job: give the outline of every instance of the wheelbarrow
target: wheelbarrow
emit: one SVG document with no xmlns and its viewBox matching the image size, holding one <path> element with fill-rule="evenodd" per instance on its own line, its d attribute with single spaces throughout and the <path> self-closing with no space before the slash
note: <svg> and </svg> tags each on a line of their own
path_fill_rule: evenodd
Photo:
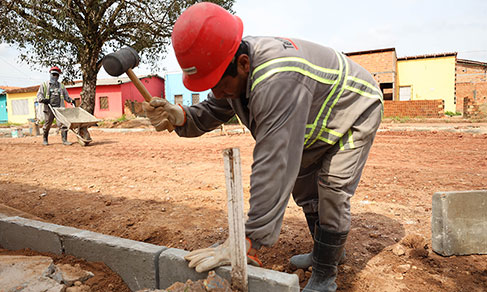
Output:
<svg viewBox="0 0 487 292">
<path fill-rule="evenodd" d="M 66 108 L 56 107 L 52 107 L 49 103 L 49 107 L 53 113 L 57 121 L 68 128 L 70 130 L 77 136 L 78 142 L 81 146 L 87 146 L 92 140 L 88 131 L 88 128 L 96 124 L 101 121 L 80 107 Z"/>
</svg>

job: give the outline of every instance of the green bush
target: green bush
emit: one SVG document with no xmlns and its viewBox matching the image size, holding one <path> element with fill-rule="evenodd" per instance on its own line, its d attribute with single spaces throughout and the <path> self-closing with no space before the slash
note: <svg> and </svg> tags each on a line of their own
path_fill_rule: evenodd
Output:
<svg viewBox="0 0 487 292">
<path fill-rule="evenodd" d="M 459 116 L 462 114 L 459 112 L 455 112 L 455 113 L 450 111 L 446 111 L 445 114 L 446 115 L 451 117 L 454 116 Z"/>
</svg>

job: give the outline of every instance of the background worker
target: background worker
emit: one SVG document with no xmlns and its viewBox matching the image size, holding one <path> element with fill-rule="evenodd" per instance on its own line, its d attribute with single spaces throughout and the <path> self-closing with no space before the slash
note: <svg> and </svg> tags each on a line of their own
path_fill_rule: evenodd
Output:
<svg viewBox="0 0 487 292">
<path fill-rule="evenodd" d="M 52 66 L 49 71 L 50 75 L 50 80 L 41 84 L 37 94 L 37 101 L 44 115 L 45 122 L 43 126 L 43 145 L 48 145 L 48 135 L 54 119 L 54 114 L 47 104 L 49 104 L 53 107 L 65 107 L 64 102 L 65 100 L 75 106 L 74 100 L 71 99 L 66 89 L 62 83 L 58 82 L 59 77 L 61 73 L 61 69 L 56 66 Z M 62 141 L 64 145 L 72 145 L 67 139 L 68 128 L 58 122 L 61 132 Z"/>
<path fill-rule="evenodd" d="M 291 192 L 298 206 L 302 207 L 314 242 L 312 254 L 298 256 L 298 263 L 312 262 L 312 275 L 303 291 L 336 291 L 337 265 L 342 255 L 351 223 L 350 199 L 355 191 L 382 116 L 382 95 L 373 78 L 366 70 L 335 50 L 302 40 L 271 37 L 247 37 L 242 39 L 243 25 L 240 19 L 215 4 L 204 2 L 189 7 L 177 20 L 173 29 L 172 40 L 175 53 L 183 72 L 183 84 L 192 91 L 213 90 L 205 101 L 193 106 L 175 106 L 163 99 L 154 98 L 143 106 L 152 124 L 160 132 L 172 124 L 179 136 L 192 137 L 201 135 L 216 128 L 236 114 L 250 130 L 256 142 L 253 154 L 250 195 L 250 207 L 246 224 L 247 247 L 249 263 L 259 264 L 256 254 L 261 245 L 272 246 L 278 239 L 284 214 Z M 230 263 L 228 240 L 221 246 L 193 251 L 186 256 L 190 266 L 201 272 Z"/>
</svg>

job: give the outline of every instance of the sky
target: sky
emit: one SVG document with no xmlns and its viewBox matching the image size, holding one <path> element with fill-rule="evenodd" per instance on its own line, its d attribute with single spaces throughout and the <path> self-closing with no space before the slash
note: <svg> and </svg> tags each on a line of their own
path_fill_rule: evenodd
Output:
<svg viewBox="0 0 487 292">
<path fill-rule="evenodd" d="M 458 53 L 458 58 L 487 62 L 487 1 L 483 0 L 405 0 L 399 1 L 395 0 L 343 1 L 311 0 L 236 0 L 233 9 L 244 23 L 244 35 L 261 36 L 276 36 L 303 39 L 331 47 L 343 52 L 351 52 L 389 48 L 395 48 L 398 57 L 454 52 Z M 25 64 L 21 63 L 18 57 L 19 53 L 16 49 L 5 44 L 0 44 L 0 85 L 24 87 L 36 85 L 48 79 L 48 68 L 43 72 L 33 71 Z M 170 47 L 160 67 L 170 72 L 181 70 Z M 142 66 L 133 70 L 138 75 L 154 73 L 164 77 L 165 72 L 151 72 L 149 67 Z M 97 78 L 107 78 L 111 77 L 102 68 Z"/>
</svg>

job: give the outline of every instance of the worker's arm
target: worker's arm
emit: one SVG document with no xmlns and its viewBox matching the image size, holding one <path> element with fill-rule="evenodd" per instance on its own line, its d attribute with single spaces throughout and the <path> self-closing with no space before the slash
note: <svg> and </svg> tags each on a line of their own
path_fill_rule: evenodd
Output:
<svg viewBox="0 0 487 292">
<path fill-rule="evenodd" d="M 40 103 L 46 103 L 47 99 L 46 98 L 46 94 L 44 86 L 44 84 L 41 84 L 37 93 L 36 97 L 36 101 Z"/>
<path fill-rule="evenodd" d="M 175 129 L 175 130 L 179 136 L 188 137 L 196 137 L 215 129 L 232 118 L 235 114 L 234 110 L 231 107 L 227 100 L 223 99 L 216 99 L 210 91 L 207 99 L 195 105 L 182 107 L 186 114 L 186 121 L 184 125 Z"/>
<path fill-rule="evenodd" d="M 68 92 L 64 85 L 62 83 L 61 85 L 61 89 L 63 92 L 64 100 L 69 103 L 71 103 L 74 107 L 75 103 L 74 105 L 74 100 L 70 97 Z"/>
<path fill-rule="evenodd" d="M 312 100 L 312 95 L 308 88 L 294 79 L 282 76 L 261 84 L 254 89 L 253 95 L 250 106 L 255 125 L 254 135 L 256 140 L 253 156 L 252 172 L 250 182 L 250 207 L 246 224 L 246 234 L 254 243 L 254 247 L 259 248 L 259 244 L 269 246 L 275 243 L 278 239 L 285 210 L 300 167 L 303 150 L 305 130 L 310 107 Z"/>
</svg>

